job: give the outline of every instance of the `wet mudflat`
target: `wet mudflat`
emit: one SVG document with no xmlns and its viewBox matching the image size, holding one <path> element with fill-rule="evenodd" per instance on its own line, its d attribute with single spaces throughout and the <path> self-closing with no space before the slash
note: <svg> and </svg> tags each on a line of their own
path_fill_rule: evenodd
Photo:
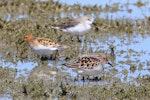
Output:
<svg viewBox="0 0 150 100">
<path fill-rule="evenodd" d="M 97 1 L 97 5 L 80 4 L 66 4 L 58 2 L 48 1 L 40 2 L 36 0 L 14 0 L 2 0 L 0 4 L 0 68 L 0 99 L 25 99 L 23 98 L 32 99 L 65 99 L 63 100 L 70 99 L 90 100 L 97 99 L 95 100 L 108 99 L 138 99 L 138 100 L 150 98 L 150 52 L 149 48 L 150 18 L 149 16 L 150 12 L 148 8 L 150 2 L 145 0 L 145 1 L 125 2 L 124 3 L 111 1 L 110 4 L 104 4 Z M 99 81 L 86 79 L 83 84 L 82 77 L 76 78 L 77 74 L 71 70 L 61 65 L 75 58 L 79 55 L 84 53 L 107 53 L 109 61 L 114 65 L 113 69 L 108 65 L 106 65 L 103 73 L 99 75 Z M 36 36 L 41 37 L 49 38 L 56 42 L 70 46 L 70 49 L 60 53 L 59 58 L 55 60 L 50 59 L 45 61 L 41 61 L 40 57 L 32 52 L 27 43 L 23 41 L 24 34 L 30 33 Z M 77 42 L 76 37 L 73 37 L 74 41 L 70 40 L 70 35 L 58 30 L 53 30 L 50 26 L 57 22 L 62 22 L 69 18 L 73 18 L 87 14 L 88 14 L 95 18 L 96 24 L 91 31 L 82 37 L 82 43 Z M 115 54 L 110 54 L 113 48 Z M 89 76 L 93 78 L 95 76 Z"/>
</svg>

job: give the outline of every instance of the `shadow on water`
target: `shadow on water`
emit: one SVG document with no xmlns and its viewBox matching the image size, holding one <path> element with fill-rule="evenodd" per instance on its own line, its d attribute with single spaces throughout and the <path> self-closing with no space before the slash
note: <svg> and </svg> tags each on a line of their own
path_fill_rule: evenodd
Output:
<svg viewBox="0 0 150 100">
<path fill-rule="evenodd" d="M 7 0 L 1 2 L 0 7 L 3 10 L 0 10 L 0 57 L 0 86 L 1 84 L 0 93 L 0 99 L 25 99 L 23 98 L 32 99 L 60 99 L 58 98 L 67 99 L 82 99 L 87 100 L 92 99 L 134 99 L 141 98 L 148 99 L 150 96 L 149 92 L 150 82 L 150 61 L 149 38 L 150 32 L 149 27 L 150 21 L 149 14 L 149 10 L 146 10 L 150 5 L 148 0 L 140 1 L 135 0 L 124 2 L 107 0 L 102 2 L 94 0 L 91 5 L 81 3 L 77 0 L 79 4 L 74 4 L 75 1 L 62 0 L 58 2 L 50 0 L 46 0 L 39 2 L 39 0 L 23 1 L 15 1 Z M 63 64 L 74 59 L 79 55 L 84 53 L 88 54 L 93 53 L 107 53 L 107 55 L 109 60 L 114 67 L 111 69 L 109 65 L 105 65 L 104 71 L 98 76 L 87 76 L 85 82 L 83 83 L 82 77 L 77 77 L 77 74 L 72 69 L 66 68 Z M 25 42 L 22 42 L 24 34 L 31 33 L 36 36 L 41 37 L 49 38 L 58 43 L 69 45 L 70 49 L 60 53 L 59 59 L 51 60 L 41 61 L 39 56 L 33 53 Z M 72 37 L 75 41 L 72 42 L 69 35 L 58 30 L 51 29 L 50 26 L 56 22 L 67 20 L 69 18 L 76 17 L 85 14 L 89 14 L 95 18 L 96 24 L 91 31 L 81 38 L 83 43 L 76 42 L 76 37 Z M 114 54 L 110 53 L 114 50 Z M 49 56 L 53 58 L 53 55 Z M 91 79 L 95 78 L 95 80 Z"/>
</svg>

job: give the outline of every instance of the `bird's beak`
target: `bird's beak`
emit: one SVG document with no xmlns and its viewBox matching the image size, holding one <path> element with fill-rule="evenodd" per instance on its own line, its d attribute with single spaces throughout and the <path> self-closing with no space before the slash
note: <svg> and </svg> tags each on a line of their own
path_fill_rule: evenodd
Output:
<svg viewBox="0 0 150 100">
<path fill-rule="evenodd" d="M 112 67 L 114 66 L 109 62 L 106 64 L 108 64 Z"/>
</svg>

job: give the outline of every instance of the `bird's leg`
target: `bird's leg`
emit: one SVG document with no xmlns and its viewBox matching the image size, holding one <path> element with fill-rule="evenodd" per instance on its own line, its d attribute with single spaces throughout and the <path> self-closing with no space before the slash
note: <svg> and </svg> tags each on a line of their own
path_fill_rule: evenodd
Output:
<svg viewBox="0 0 150 100">
<path fill-rule="evenodd" d="M 83 82 L 83 87 L 84 85 L 85 79 L 84 75 L 82 78 Z"/>
<path fill-rule="evenodd" d="M 111 55 L 115 55 L 114 52 L 114 47 L 112 46 L 110 47 L 111 51 Z"/>
<path fill-rule="evenodd" d="M 78 35 L 77 38 L 78 42 L 82 43 L 80 42 L 82 42 L 79 37 Z"/>
<path fill-rule="evenodd" d="M 59 41 L 61 41 L 62 35 L 59 36 Z"/>
<path fill-rule="evenodd" d="M 44 56 L 43 57 L 42 55 L 41 60 L 44 61 L 48 60 L 48 57 Z"/>
<path fill-rule="evenodd" d="M 58 50 L 56 50 L 55 57 L 54 59 L 58 58 L 59 54 Z"/>
</svg>

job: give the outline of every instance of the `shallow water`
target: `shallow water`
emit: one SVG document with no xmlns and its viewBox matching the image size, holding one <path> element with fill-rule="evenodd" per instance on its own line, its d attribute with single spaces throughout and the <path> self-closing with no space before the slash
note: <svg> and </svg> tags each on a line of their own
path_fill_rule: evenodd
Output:
<svg viewBox="0 0 150 100">
<path fill-rule="evenodd" d="M 92 2 L 89 0 L 88 1 L 84 0 L 83 1 L 79 0 L 55 0 L 53 1 L 58 1 L 64 4 L 72 5 L 75 4 L 79 4 L 83 6 L 86 5 L 98 5 L 102 7 L 104 9 L 107 5 L 113 7 L 118 7 L 116 8 L 120 10 L 119 11 L 114 11 L 114 13 L 112 9 L 112 13 L 110 9 L 108 12 L 100 12 L 100 17 L 103 18 L 107 17 L 115 19 L 118 18 L 124 18 L 122 17 L 126 18 L 135 19 L 142 18 L 142 19 L 146 17 L 144 16 L 149 16 L 150 12 L 149 8 L 150 4 L 149 0 L 144 0 L 140 1 L 144 4 L 146 5 L 144 6 L 138 7 L 134 5 L 138 3 L 136 2 L 139 0 L 120 0 L 122 1 L 118 0 L 108 0 L 102 1 L 96 0 L 92 0 Z"/>
<path fill-rule="evenodd" d="M 68 61 L 73 59 L 78 55 L 83 53 L 100 52 L 106 52 L 109 56 L 109 60 L 114 67 L 112 68 L 108 65 L 105 66 L 104 74 L 102 74 L 102 80 L 98 82 L 85 82 L 85 85 L 88 87 L 100 86 L 105 87 L 105 85 L 110 84 L 107 87 L 111 84 L 117 82 L 122 85 L 126 83 L 131 83 L 137 86 L 143 83 L 136 80 L 139 78 L 142 78 L 146 76 L 150 76 L 150 54 L 149 45 L 150 37 L 149 35 L 150 31 L 148 27 L 149 25 L 149 20 L 150 10 L 149 8 L 150 4 L 149 0 L 142 0 L 142 4 L 136 0 L 129 1 L 125 0 L 120 1 L 118 0 L 107 0 L 103 1 L 95 0 L 91 1 L 71 0 L 59 0 L 63 5 L 66 4 L 70 6 L 76 3 L 82 6 L 88 5 L 92 6 L 93 5 L 101 6 L 103 11 L 97 11 L 94 14 L 92 10 L 88 13 L 98 20 L 98 30 L 94 30 L 94 29 L 83 37 L 82 37 L 82 43 L 72 42 L 67 43 L 74 45 L 72 51 L 69 51 L 68 54 L 72 53 L 71 57 L 69 56 L 69 60 L 65 60 L 65 57 L 61 57 L 57 60 L 41 61 L 39 56 L 38 56 L 32 52 L 27 44 L 23 42 L 22 44 L 17 42 L 22 41 L 24 33 L 30 32 L 37 36 L 52 38 L 52 39 L 58 41 L 59 34 L 61 34 L 68 39 L 69 35 L 59 31 L 55 31 L 48 28 L 46 26 L 51 24 L 54 19 L 62 19 L 69 16 L 76 17 L 85 14 L 84 10 L 64 12 L 57 14 L 59 12 L 52 12 L 47 8 L 43 10 L 40 3 L 31 5 L 36 8 L 34 8 L 33 12 L 27 14 L 28 6 L 23 6 L 27 4 L 22 2 L 22 6 L 19 6 L 20 10 L 17 9 L 15 13 L 8 10 L 10 5 L 6 6 L 8 7 L 6 11 L 1 11 L 1 18 L 8 22 L 2 29 L 1 35 L 0 52 L 0 59 L 1 57 L 0 65 L 3 69 L 2 71 L 9 68 L 17 69 L 16 75 L 13 81 L 18 81 L 24 83 L 22 84 L 31 85 L 25 80 L 29 80 L 33 75 L 37 79 L 42 78 L 46 80 L 45 84 L 54 83 L 52 87 L 56 88 L 53 92 L 54 95 L 63 82 L 67 85 L 69 83 L 71 87 L 78 86 L 82 86 L 83 82 L 81 79 L 77 80 L 76 83 L 72 82 L 77 75 L 78 74 L 71 70 L 61 65 Z M 1 99 L 7 97 L 6 94 L 11 95 L 10 98 L 16 96 L 17 92 L 13 94 L 11 90 L 0 94 L 2 94 Z M 111 52 L 110 46 L 114 48 L 114 55 L 109 55 Z M 127 24 L 120 24 L 121 20 L 123 22 L 127 22 Z M 77 99 L 81 99 L 78 93 L 77 95 Z M 60 97 L 54 96 L 55 100 Z M 43 2 L 47 2 L 47 0 L 40 0 Z M 16 9 L 13 5 L 11 9 Z M 128 25 L 132 24 L 130 29 Z M 15 72 L 9 72 L 15 75 Z M 120 83 L 115 80 L 120 80 Z M 118 24 L 113 24 L 111 23 L 120 23 Z M 62 42 L 66 43 L 64 39 Z M 108 10 L 106 9 L 109 4 Z M 65 11 L 62 10 L 60 5 L 60 10 Z M 113 10 L 117 8 L 119 10 Z M 0 25 L 2 22 L 0 19 Z M 120 27 L 115 26 L 112 25 L 117 25 Z M 53 16 L 55 18 L 50 18 Z M 77 90 L 81 89 L 75 88 Z M 38 86 L 39 84 L 34 85 Z M 40 1 L 36 0 L 34 1 Z M 120 21 L 117 20 L 120 19 Z M 55 33 L 56 34 L 50 34 Z M 67 56 L 67 54 L 64 55 Z"/>
</svg>

